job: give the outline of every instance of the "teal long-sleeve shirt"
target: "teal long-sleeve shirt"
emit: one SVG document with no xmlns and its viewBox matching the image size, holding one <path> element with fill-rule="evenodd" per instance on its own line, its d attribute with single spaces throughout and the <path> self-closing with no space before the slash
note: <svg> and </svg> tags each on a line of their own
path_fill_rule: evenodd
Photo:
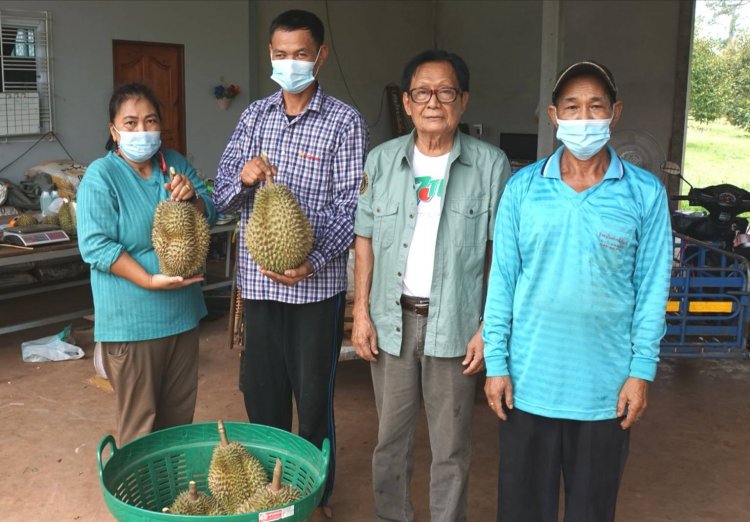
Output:
<svg viewBox="0 0 750 522">
<path fill-rule="evenodd" d="M 127 253 L 149 273 L 156 274 L 160 272 L 157 258 L 151 242 L 151 232 L 156 204 L 170 196 L 163 185 L 168 179 L 169 168 L 173 166 L 177 172 L 188 176 L 205 203 L 207 219 L 211 225 L 216 221 L 216 212 L 203 183 L 187 160 L 174 150 L 163 150 L 166 172 L 162 171 L 157 155 L 154 160 L 151 179 L 143 179 L 119 156 L 111 152 L 90 164 L 77 192 L 77 208 L 78 242 L 83 260 L 91 266 L 91 282 L 95 313 L 95 340 L 106 342 L 140 341 L 170 336 L 193 329 L 207 312 L 200 285 L 194 284 L 177 290 L 147 290 L 110 272 L 110 268 L 123 252 Z"/>
<path fill-rule="evenodd" d="M 613 148 L 609 148 L 611 161 L 602 181 L 579 194 L 562 181 L 560 174 L 561 147 L 550 157 L 520 171 L 509 181 L 500 203 L 494 237 L 492 265 L 484 318 L 485 356 L 488 376 L 511 375 L 516 408 L 542 416 L 580 420 L 615 419 L 618 394 L 628 376 L 654 380 L 660 341 L 665 332 L 665 313 L 671 266 L 671 229 L 666 194 L 661 182 L 652 174 L 618 158 Z"/>
</svg>

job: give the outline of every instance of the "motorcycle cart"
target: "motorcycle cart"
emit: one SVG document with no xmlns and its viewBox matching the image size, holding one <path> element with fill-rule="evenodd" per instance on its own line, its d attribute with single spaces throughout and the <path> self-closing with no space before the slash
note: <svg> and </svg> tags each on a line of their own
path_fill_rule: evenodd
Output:
<svg viewBox="0 0 750 522">
<path fill-rule="evenodd" d="M 660 357 L 687 358 L 719 358 L 736 359 L 749 357 L 748 338 L 750 330 L 750 264 L 745 257 L 722 249 L 710 243 L 701 241 L 673 231 L 674 259 L 671 277 L 670 293 L 666 311 L 667 331 L 661 343 Z"/>
</svg>

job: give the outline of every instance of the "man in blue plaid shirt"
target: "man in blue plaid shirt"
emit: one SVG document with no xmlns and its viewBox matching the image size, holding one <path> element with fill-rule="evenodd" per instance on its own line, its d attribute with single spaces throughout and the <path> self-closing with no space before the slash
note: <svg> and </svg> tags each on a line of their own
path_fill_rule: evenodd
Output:
<svg viewBox="0 0 750 522">
<path fill-rule="evenodd" d="M 300 266 L 280 274 L 261 269 L 248 254 L 244 241 L 240 241 L 237 282 L 244 300 L 246 337 L 242 385 L 246 410 L 250 421 L 289 430 L 292 426 L 292 397 L 296 401 L 300 435 L 319 447 L 325 438 L 329 438 L 332 447 L 328 481 L 321 505 L 326 507 L 332 488 L 335 464 L 335 440 L 333 406 L 333 388 L 343 332 L 348 250 L 353 238 L 353 221 L 368 143 L 368 128 L 358 111 L 323 92 L 314 78 L 328 56 L 322 23 L 314 14 L 297 9 L 280 14 L 271 24 L 269 48 L 274 79 L 282 88 L 269 97 L 254 102 L 245 110 L 221 158 L 213 195 L 218 212 L 241 211 L 240 238 L 253 209 L 255 192 L 269 176 L 292 191 L 312 225 L 315 238 L 312 251 Z"/>
</svg>

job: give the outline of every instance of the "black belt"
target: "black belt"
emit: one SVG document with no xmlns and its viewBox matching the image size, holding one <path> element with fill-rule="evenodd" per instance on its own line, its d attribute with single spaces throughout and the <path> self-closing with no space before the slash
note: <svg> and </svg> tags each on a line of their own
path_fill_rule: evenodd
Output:
<svg viewBox="0 0 750 522">
<path fill-rule="evenodd" d="M 429 306 L 429 299 L 417 297 L 402 295 L 400 301 L 402 309 L 412 312 L 418 316 L 428 316 Z"/>
</svg>

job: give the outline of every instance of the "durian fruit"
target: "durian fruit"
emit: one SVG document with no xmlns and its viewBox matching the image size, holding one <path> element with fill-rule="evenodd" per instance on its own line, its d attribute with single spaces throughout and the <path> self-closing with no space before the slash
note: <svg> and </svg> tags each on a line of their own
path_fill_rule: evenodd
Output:
<svg viewBox="0 0 750 522">
<path fill-rule="evenodd" d="M 57 214 L 50 214 L 45 216 L 44 216 L 41 222 L 43 224 L 56 226 L 60 226 L 60 222 L 59 215 Z"/>
<path fill-rule="evenodd" d="M 168 509 L 168 513 L 186 515 L 219 515 L 224 513 L 216 499 L 197 490 L 197 486 L 195 481 L 189 481 L 188 490 L 180 493 L 175 499 L 172 504 Z"/>
<path fill-rule="evenodd" d="M 250 483 L 251 490 L 253 493 L 267 485 L 269 480 L 264 467 L 260 461 L 249 452 L 245 461 L 245 471 Z"/>
<path fill-rule="evenodd" d="M 66 202 L 61 205 L 58 214 L 60 225 L 63 231 L 70 235 L 76 235 L 76 218 L 74 210 L 71 203 Z"/>
<path fill-rule="evenodd" d="M 15 218 L 15 222 L 14 227 L 23 227 L 38 224 L 38 220 L 34 216 L 30 214 L 23 213 L 19 215 Z"/>
<path fill-rule="evenodd" d="M 252 482 L 247 472 L 247 462 L 249 453 L 243 445 L 237 442 L 228 442 L 223 422 L 218 420 L 218 429 L 221 441 L 214 450 L 209 467 L 208 478 L 209 489 L 226 513 L 235 513 L 242 504 L 251 497 L 254 491 Z"/>
<path fill-rule="evenodd" d="M 280 459 L 277 458 L 273 474 L 273 478 L 271 483 L 255 492 L 252 497 L 240 505 L 236 512 L 237 514 L 264 511 L 285 505 L 298 500 L 301 496 L 300 491 L 289 484 L 281 484 L 282 465 Z"/>
<path fill-rule="evenodd" d="M 285 270 L 298 267 L 306 258 L 313 246 L 313 230 L 298 202 L 288 187 L 274 183 L 271 178 L 267 176 L 265 185 L 256 192 L 253 210 L 246 227 L 245 236 L 246 247 L 253 259 L 261 268 L 282 274 Z"/>
<path fill-rule="evenodd" d="M 160 273 L 170 276 L 189 277 L 199 273 L 204 264 L 208 254 L 210 238 L 210 228 L 204 216 L 192 203 L 168 199 L 159 203 L 155 212 L 152 231 L 152 243 L 159 261 Z"/>
</svg>

